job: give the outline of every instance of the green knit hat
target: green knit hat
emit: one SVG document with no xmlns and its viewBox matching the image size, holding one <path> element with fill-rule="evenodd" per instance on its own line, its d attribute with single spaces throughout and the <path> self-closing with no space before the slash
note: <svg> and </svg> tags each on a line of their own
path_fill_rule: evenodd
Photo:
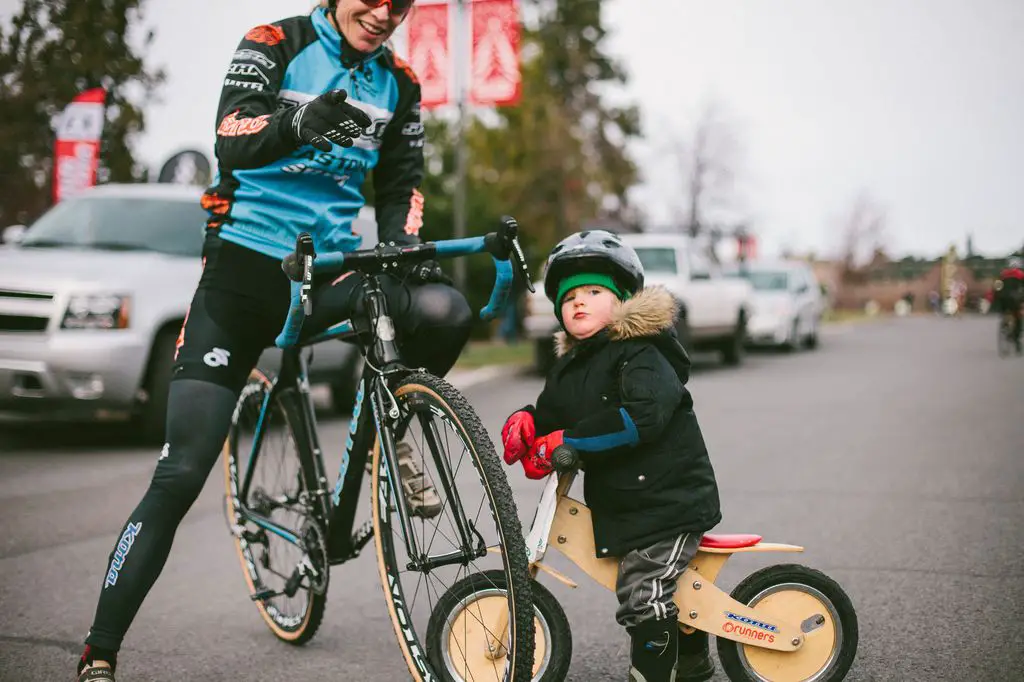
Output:
<svg viewBox="0 0 1024 682">
<path fill-rule="evenodd" d="M 556 298 L 555 313 L 559 323 L 564 325 L 562 321 L 561 306 L 564 296 L 571 290 L 579 286 L 594 285 L 601 286 L 613 292 L 620 300 L 624 300 L 627 296 L 611 276 L 603 273 L 589 272 L 575 274 L 565 278 L 559 284 Z"/>
</svg>

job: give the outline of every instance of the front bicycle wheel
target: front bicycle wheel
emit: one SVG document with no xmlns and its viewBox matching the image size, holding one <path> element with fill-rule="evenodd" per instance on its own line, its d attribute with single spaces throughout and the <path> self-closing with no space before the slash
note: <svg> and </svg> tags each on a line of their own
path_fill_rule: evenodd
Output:
<svg viewBox="0 0 1024 682">
<path fill-rule="evenodd" d="M 448 665 L 428 656 L 427 642 L 430 617 L 439 601 L 454 585 L 471 574 L 503 577 L 493 585 L 505 608 L 488 611 L 494 617 L 475 624 L 475 632 L 485 631 L 489 637 L 468 635 L 463 642 L 455 632 L 452 656 L 456 659 L 472 659 L 482 654 L 466 648 L 483 646 L 494 665 L 476 681 L 524 682 L 532 679 L 534 651 L 534 610 L 525 542 L 512 493 L 486 430 L 466 400 L 451 385 L 427 373 L 415 373 L 404 379 L 394 392 L 399 412 L 395 433 L 408 446 L 424 477 L 422 481 L 401 481 L 399 472 L 392 472 L 378 437 L 373 453 L 372 508 L 378 566 L 388 608 L 400 647 L 414 680 L 452 680 Z M 406 514 L 405 489 L 418 490 L 424 481 L 433 486 L 442 501 L 439 513 L 431 517 Z"/>
<path fill-rule="evenodd" d="M 296 391 L 281 392 L 270 398 L 273 381 L 262 372 L 254 371 L 239 397 L 223 452 L 228 524 L 234 538 L 249 593 L 265 623 L 276 637 L 291 644 L 303 644 L 312 638 L 321 624 L 324 612 L 329 571 L 326 555 L 326 534 L 312 506 L 315 499 L 303 470 L 302 460 L 312 461 L 308 443 L 297 435 L 301 412 Z M 252 479 L 247 492 L 242 494 L 243 481 L 247 467 L 253 467 Z M 263 435 L 257 447 L 253 448 L 258 428 Z"/>
</svg>

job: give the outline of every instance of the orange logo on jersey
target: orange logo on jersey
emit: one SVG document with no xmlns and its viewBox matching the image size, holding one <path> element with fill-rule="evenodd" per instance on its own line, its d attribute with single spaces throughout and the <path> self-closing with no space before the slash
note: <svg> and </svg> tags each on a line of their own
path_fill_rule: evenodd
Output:
<svg viewBox="0 0 1024 682">
<path fill-rule="evenodd" d="M 272 46 L 279 44 L 285 38 L 285 34 L 280 27 L 272 25 L 260 25 L 252 29 L 246 34 L 245 38 L 251 41 Z"/>
<path fill-rule="evenodd" d="M 413 189 L 410 201 L 410 207 L 404 228 L 405 233 L 411 235 L 418 235 L 423 224 L 423 220 L 424 198 L 418 189 Z"/>
<path fill-rule="evenodd" d="M 212 193 L 207 193 L 202 196 L 201 201 L 201 207 L 206 210 L 216 215 L 223 215 L 227 214 L 230 208 L 230 202 L 224 198 Z"/>
<path fill-rule="evenodd" d="M 219 136 L 233 137 L 237 136 L 257 134 L 269 125 L 269 115 L 265 115 L 249 118 L 238 119 L 239 110 L 237 110 L 225 117 L 220 124 L 217 130 Z"/>
</svg>

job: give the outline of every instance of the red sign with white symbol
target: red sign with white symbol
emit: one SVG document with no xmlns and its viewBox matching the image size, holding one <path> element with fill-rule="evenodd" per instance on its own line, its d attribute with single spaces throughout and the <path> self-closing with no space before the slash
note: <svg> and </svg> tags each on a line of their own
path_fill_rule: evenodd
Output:
<svg viewBox="0 0 1024 682">
<path fill-rule="evenodd" d="M 473 104 L 500 106 L 517 104 L 521 95 L 521 83 L 519 59 L 520 25 L 516 0 L 477 0 L 471 4 L 472 20 L 472 62 L 470 84 L 470 100 Z"/>
<path fill-rule="evenodd" d="M 106 92 L 104 88 L 95 88 L 83 92 L 76 96 L 60 115 L 57 128 L 54 169 L 53 195 L 55 203 L 95 184 L 99 158 L 100 143 L 104 124 Z"/>
<path fill-rule="evenodd" d="M 423 108 L 433 108 L 447 104 L 449 100 L 450 84 L 449 46 L 448 39 L 448 6 L 444 4 L 423 4 L 416 7 L 409 17 L 408 61 L 421 86 L 421 104 Z"/>
</svg>

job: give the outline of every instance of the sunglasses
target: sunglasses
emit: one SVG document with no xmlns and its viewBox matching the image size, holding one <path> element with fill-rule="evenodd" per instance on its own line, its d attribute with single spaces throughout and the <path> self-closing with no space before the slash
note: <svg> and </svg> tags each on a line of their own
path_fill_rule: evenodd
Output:
<svg viewBox="0 0 1024 682">
<path fill-rule="evenodd" d="M 384 5 L 388 5 L 390 14 L 398 16 L 406 14 L 411 8 L 416 0 L 361 0 L 364 5 L 371 8 L 378 8 Z"/>
</svg>

